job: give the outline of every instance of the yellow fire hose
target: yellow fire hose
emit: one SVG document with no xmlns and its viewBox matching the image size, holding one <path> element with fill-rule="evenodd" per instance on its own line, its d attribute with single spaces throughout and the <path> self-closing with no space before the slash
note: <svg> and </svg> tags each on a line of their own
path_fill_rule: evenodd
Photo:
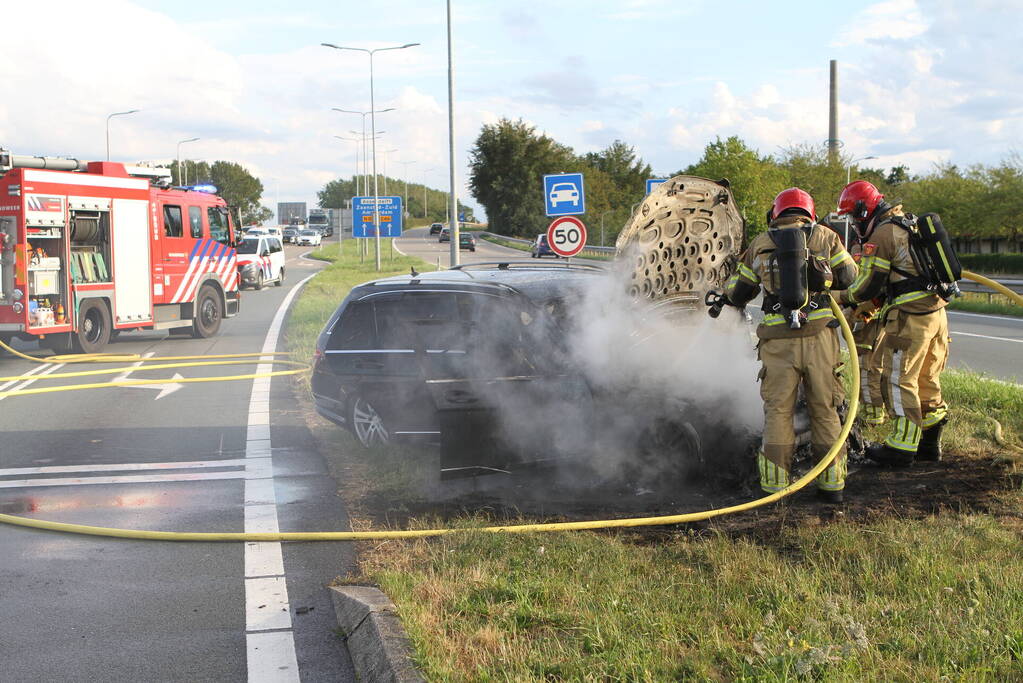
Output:
<svg viewBox="0 0 1023 683">
<path fill-rule="evenodd" d="M 742 504 L 696 512 L 654 517 L 484 527 L 476 529 L 436 529 L 352 532 L 294 532 L 260 533 L 230 532 L 226 533 L 150 531 L 110 528 L 44 521 L 0 513 L 0 523 L 47 530 L 89 535 L 146 540 L 185 541 L 270 541 L 349 541 L 431 537 L 471 530 L 508 533 L 604 529 L 689 523 L 749 510 L 778 501 L 805 487 L 827 468 L 847 439 L 858 409 L 860 371 L 857 355 L 851 352 L 849 361 L 852 384 L 849 408 L 838 439 L 818 463 L 800 478 L 781 491 Z M 1023 297 L 989 279 L 965 270 L 963 276 L 996 290 L 1023 306 Z M 851 329 L 833 298 L 829 304 L 839 323 L 848 348 L 856 348 Z M 200 378 L 192 381 L 213 381 L 232 378 Z M 290 370 L 272 374 L 294 374 L 303 370 Z M 158 384 L 162 381 L 144 380 L 137 383 Z M 91 385 L 97 387 L 118 386 L 116 384 Z M 177 357 L 159 360 L 181 360 L 185 357 Z"/>
</svg>

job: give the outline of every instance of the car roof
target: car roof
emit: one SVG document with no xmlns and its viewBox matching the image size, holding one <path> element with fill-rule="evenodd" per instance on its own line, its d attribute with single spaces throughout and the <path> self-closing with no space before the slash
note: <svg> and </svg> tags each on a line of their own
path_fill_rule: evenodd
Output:
<svg viewBox="0 0 1023 683">
<path fill-rule="evenodd" d="M 365 283 L 353 289 L 353 297 L 357 298 L 382 291 L 409 291 L 419 288 L 464 289 L 468 288 L 489 291 L 519 292 L 537 303 L 578 293 L 592 284 L 595 277 L 606 271 L 603 267 L 588 265 L 539 265 L 526 261 L 495 264 L 477 264 L 453 269 L 390 277 Z"/>
</svg>

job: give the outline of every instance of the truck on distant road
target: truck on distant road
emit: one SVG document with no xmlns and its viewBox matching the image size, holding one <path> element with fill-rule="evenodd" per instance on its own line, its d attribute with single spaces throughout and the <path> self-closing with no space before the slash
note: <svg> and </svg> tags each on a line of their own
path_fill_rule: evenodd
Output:
<svg viewBox="0 0 1023 683">
<path fill-rule="evenodd" d="M 299 224 L 305 224 L 307 220 L 307 207 L 305 202 L 280 202 L 277 206 L 277 219 L 278 225 L 283 226 Z"/>
<path fill-rule="evenodd" d="M 308 218 L 308 227 L 316 230 L 320 232 L 322 236 L 330 236 L 334 233 L 327 214 L 325 210 L 317 208 L 310 210 Z"/>
</svg>

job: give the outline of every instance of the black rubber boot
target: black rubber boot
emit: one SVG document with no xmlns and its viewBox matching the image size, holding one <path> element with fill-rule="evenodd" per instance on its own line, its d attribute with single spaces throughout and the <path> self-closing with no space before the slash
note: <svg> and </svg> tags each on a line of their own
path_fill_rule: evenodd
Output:
<svg viewBox="0 0 1023 683">
<path fill-rule="evenodd" d="M 917 460 L 932 462 L 937 462 L 942 460 L 942 454 L 940 442 L 940 436 L 947 419 L 946 418 L 930 427 L 922 430 L 921 437 L 916 455 Z"/>
<path fill-rule="evenodd" d="M 865 454 L 867 458 L 881 465 L 893 467 L 908 467 L 912 465 L 914 460 L 914 454 L 910 452 L 900 450 L 893 448 L 886 444 L 882 443 L 869 446 L 866 450 Z"/>
<path fill-rule="evenodd" d="M 817 497 L 822 503 L 829 504 L 841 504 L 844 500 L 844 490 L 829 490 L 817 489 Z"/>
</svg>

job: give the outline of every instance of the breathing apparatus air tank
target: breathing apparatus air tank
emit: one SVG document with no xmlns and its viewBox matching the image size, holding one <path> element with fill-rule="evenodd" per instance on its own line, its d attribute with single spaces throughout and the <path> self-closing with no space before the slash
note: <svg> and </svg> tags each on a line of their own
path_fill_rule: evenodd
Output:
<svg viewBox="0 0 1023 683">
<path fill-rule="evenodd" d="M 772 290 L 779 306 L 788 315 L 790 328 L 797 329 L 801 328 L 800 310 L 809 304 L 808 268 L 809 252 L 807 245 L 807 232 L 799 226 L 788 228 L 774 228 L 768 232 L 775 245 L 775 250 L 771 258 L 771 268 Z"/>
</svg>

